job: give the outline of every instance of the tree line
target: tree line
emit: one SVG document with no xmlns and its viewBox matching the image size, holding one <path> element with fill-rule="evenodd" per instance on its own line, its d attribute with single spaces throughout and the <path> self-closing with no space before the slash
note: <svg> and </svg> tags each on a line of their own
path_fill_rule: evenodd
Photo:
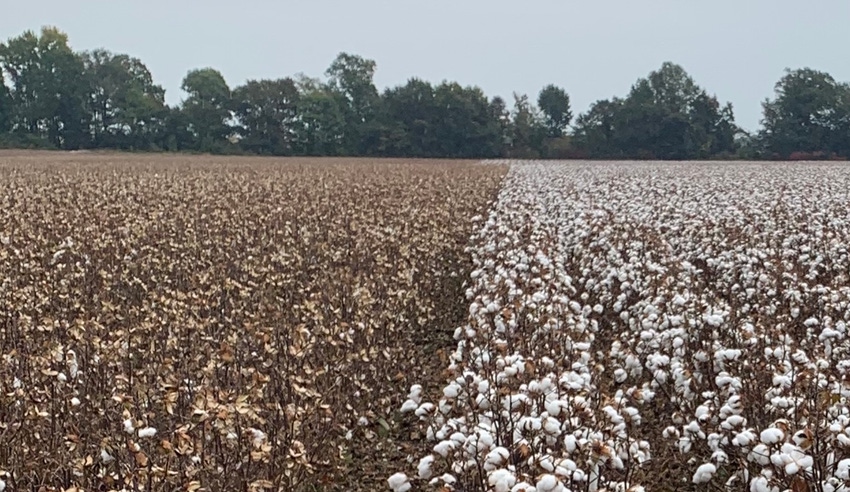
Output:
<svg viewBox="0 0 850 492">
<path fill-rule="evenodd" d="M 763 102 L 762 128 L 751 134 L 736 126 L 732 107 L 698 85 L 682 67 L 668 62 L 635 83 L 626 96 L 597 101 L 574 121 L 568 92 L 554 84 L 543 87 L 535 99 L 515 92 L 511 101 L 485 95 L 481 89 L 447 81 L 436 85 L 413 77 L 405 84 L 379 91 L 373 82 L 376 62 L 344 52 L 333 61 L 321 79 L 299 75 L 277 79 L 250 80 L 232 89 L 220 72 L 210 67 L 188 71 L 181 86 L 187 97 L 177 106 L 166 105 L 164 91 L 140 59 L 103 50 L 76 52 L 70 48 L 67 34 L 49 26 L 37 33 L 30 30 L 0 45 L 0 147 L 237 153 L 265 155 L 431 157 L 462 158 L 514 157 L 525 158 L 720 159 L 801 159 L 850 157 L 850 84 L 839 82 L 826 73 L 810 69 L 788 70 L 775 87 L 774 97 Z"/>
</svg>

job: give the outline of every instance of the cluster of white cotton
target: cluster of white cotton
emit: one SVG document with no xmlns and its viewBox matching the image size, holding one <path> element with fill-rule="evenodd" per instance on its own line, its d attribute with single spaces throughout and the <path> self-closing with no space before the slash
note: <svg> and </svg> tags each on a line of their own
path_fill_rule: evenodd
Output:
<svg viewBox="0 0 850 492">
<path fill-rule="evenodd" d="M 451 379 L 434 401 L 416 385 L 401 409 L 420 418 L 434 447 L 418 464 L 418 481 L 457 490 L 628 490 L 635 477 L 663 476 L 662 468 L 673 460 L 689 471 L 671 480 L 700 484 L 723 480 L 728 487 L 783 491 L 805 482 L 833 492 L 850 484 L 850 345 L 846 325 L 850 320 L 850 208 L 850 170 L 835 164 L 818 165 L 574 163 L 513 163 L 498 198 L 473 237 L 470 249 L 475 268 L 469 290 L 469 322 L 456 331 L 457 347 L 450 360 Z"/>
</svg>

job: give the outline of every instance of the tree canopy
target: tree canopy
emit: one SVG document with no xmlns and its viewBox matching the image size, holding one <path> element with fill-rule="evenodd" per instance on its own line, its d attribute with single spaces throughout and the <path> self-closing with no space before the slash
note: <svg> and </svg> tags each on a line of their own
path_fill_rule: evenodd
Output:
<svg viewBox="0 0 850 492">
<path fill-rule="evenodd" d="M 762 127 L 751 135 L 736 127 L 733 108 L 702 87 L 679 65 L 669 62 L 636 81 L 627 94 L 597 101 L 575 118 L 567 89 L 548 83 L 533 100 L 527 94 L 515 93 L 510 104 L 499 96 L 489 97 L 479 88 L 446 80 L 437 84 L 414 77 L 403 84 L 379 90 L 374 81 L 378 68 L 376 61 L 352 53 L 339 53 L 320 79 L 301 75 L 246 81 L 232 89 L 222 73 L 213 68 L 189 69 L 180 88 L 186 93 L 180 105 L 166 105 L 165 91 L 141 59 L 103 49 L 79 53 L 71 49 L 67 35 L 55 27 L 45 27 L 39 32 L 27 31 L 0 44 L 0 145 L 65 149 L 98 148 L 320 156 L 324 155 L 479 158 L 497 157 L 538 158 L 565 157 L 639 159 L 793 158 L 850 158 L 850 86 L 823 72 L 805 68 L 788 71 L 776 85 L 773 98 L 764 101 Z"/>
</svg>

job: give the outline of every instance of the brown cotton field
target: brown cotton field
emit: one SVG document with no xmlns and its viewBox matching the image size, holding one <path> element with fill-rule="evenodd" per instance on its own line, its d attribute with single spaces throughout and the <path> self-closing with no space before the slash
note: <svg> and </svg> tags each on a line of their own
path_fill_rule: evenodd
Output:
<svg viewBox="0 0 850 492">
<path fill-rule="evenodd" d="M 440 388 L 454 329 L 467 319 L 467 304 L 463 294 L 473 265 L 466 249 L 476 215 L 485 214 L 506 171 L 506 166 L 483 166 L 468 162 L 245 158 L 8 152 L 0 155 L 0 470 L 0 490 L 65 491 L 127 490 L 188 491 L 295 490 L 371 490 L 387 488 L 387 479 L 408 457 L 427 452 L 430 445 L 399 411 L 411 384 L 422 383 L 428 391 Z"/>
</svg>

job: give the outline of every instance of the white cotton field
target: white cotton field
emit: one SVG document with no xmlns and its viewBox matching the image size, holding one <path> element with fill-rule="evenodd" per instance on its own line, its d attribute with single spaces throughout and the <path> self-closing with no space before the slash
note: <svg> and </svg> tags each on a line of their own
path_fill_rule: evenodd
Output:
<svg viewBox="0 0 850 492">
<path fill-rule="evenodd" d="M 469 248 L 475 266 L 466 291 L 469 321 L 455 331 L 456 350 L 450 355 L 443 392 L 425 392 L 433 381 L 414 386 L 401 409 L 429 441 L 430 454 L 413 456 L 387 481 L 392 490 L 478 490 L 513 492 L 684 490 L 835 491 L 850 489 L 850 350 L 846 324 L 850 318 L 850 166 L 842 163 L 603 163 L 513 162 L 488 216 L 480 217 Z"/>
</svg>

